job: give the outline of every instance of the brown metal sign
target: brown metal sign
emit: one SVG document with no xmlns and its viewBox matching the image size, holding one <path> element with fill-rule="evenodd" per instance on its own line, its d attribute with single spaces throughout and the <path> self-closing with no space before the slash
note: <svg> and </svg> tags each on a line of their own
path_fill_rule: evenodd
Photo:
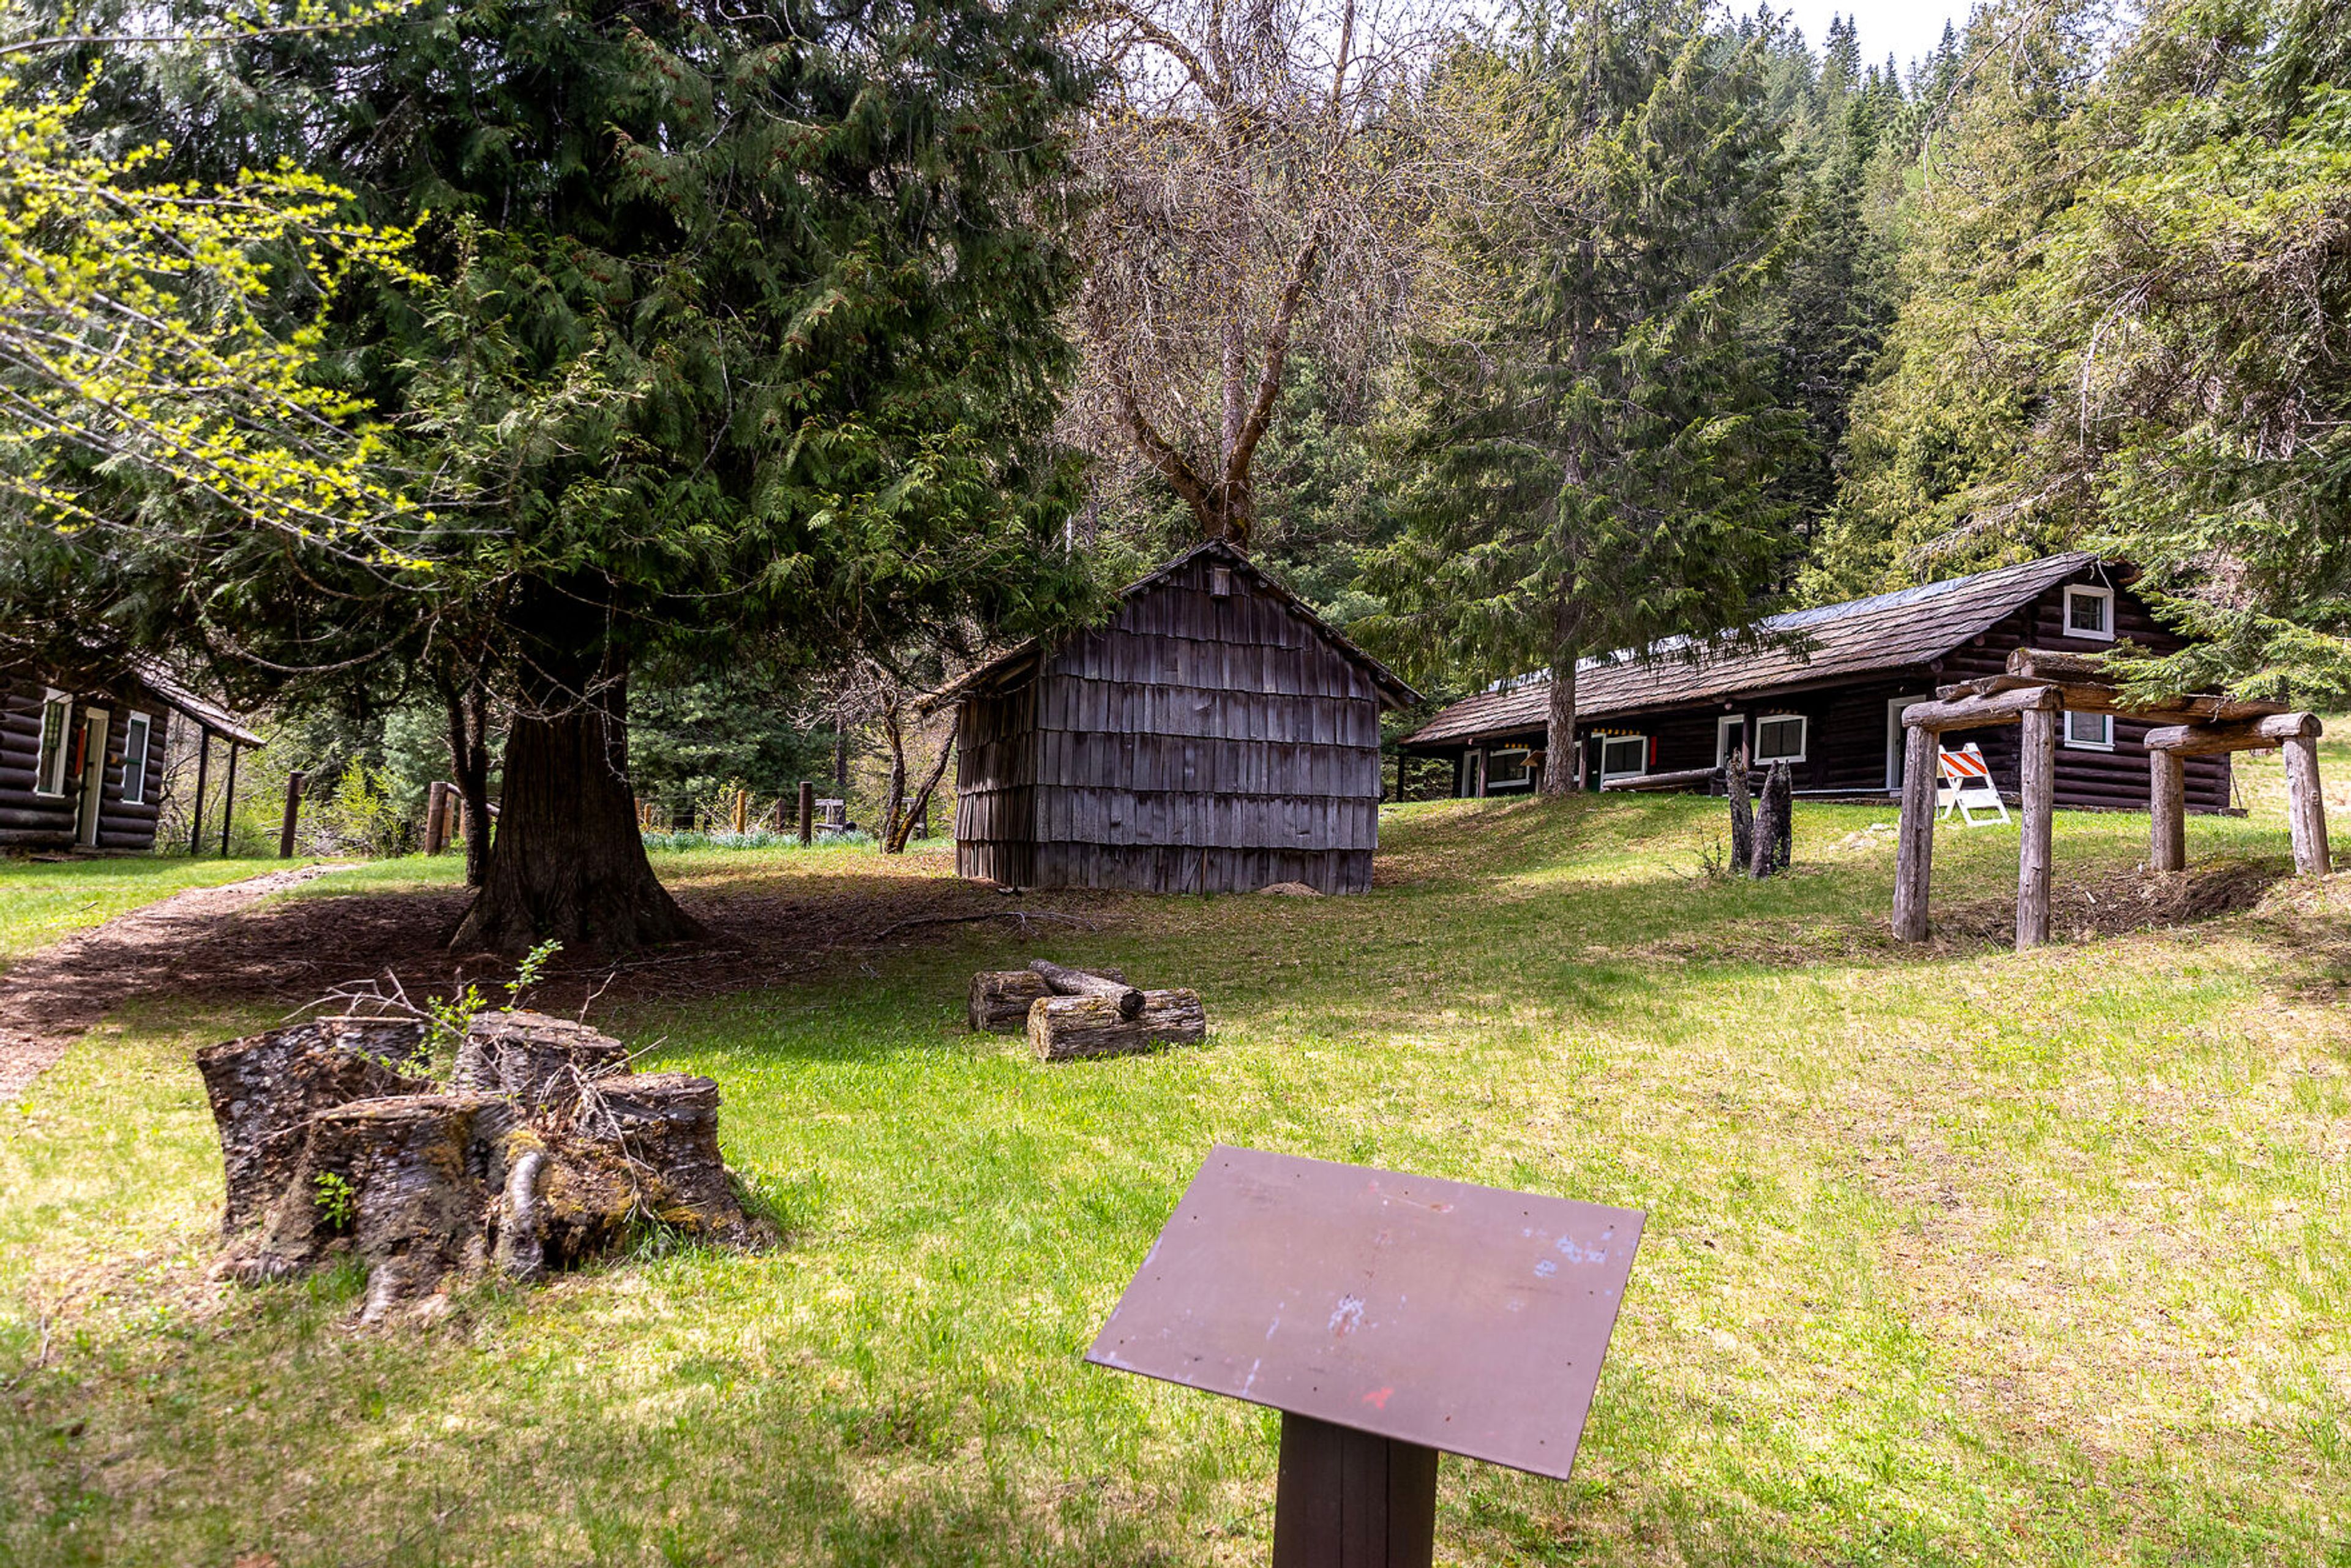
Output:
<svg viewBox="0 0 2351 1568">
<path fill-rule="evenodd" d="M 1085 1359 L 1404 1441 L 1561 1479 L 1569 1475 L 1642 1230 L 1643 1212 L 1220 1145 L 1212 1149 Z"/>
</svg>

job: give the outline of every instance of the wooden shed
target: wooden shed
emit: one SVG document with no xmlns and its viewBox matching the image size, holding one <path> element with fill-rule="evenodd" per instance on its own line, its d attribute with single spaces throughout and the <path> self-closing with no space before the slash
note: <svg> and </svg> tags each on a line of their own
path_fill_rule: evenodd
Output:
<svg viewBox="0 0 2351 1568">
<path fill-rule="evenodd" d="M 1206 543 L 1122 591 L 1113 620 L 1056 645 L 1022 644 L 934 695 L 931 704 L 957 703 L 956 835 L 959 873 L 1008 886 L 1084 886 L 1165 892 L 1234 892 L 1295 881 L 1332 894 L 1369 889 L 1382 789 L 1380 714 L 1419 700 L 1412 688 L 1333 629 L 1229 544 Z"/>
<path fill-rule="evenodd" d="M 233 792 L 236 751 L 262 741 L 224 709 L 195 695 L 159 667 L 141 661 L 69 674 L 59 670 L 0 669 L 0 849 L 141 852 L 153 848 L 163 792 L 169 726 L 175 714 L 196 724 L 202 736 L 200 760 L 208 765 L 211 741 L 217 737 L 228 742 L 228 789 Z M 204 777 L 200 767 L 195 813 L 201 818 Z"/>
</svg>

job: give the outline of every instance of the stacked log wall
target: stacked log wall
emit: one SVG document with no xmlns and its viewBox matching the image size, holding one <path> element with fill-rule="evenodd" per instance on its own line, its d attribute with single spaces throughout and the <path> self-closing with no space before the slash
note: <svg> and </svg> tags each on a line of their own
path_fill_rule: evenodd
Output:
<svg viewBox="0 0 2351 1568">
<path fill-rule="evenodd" d="M 169 711 L 133 686 L 127 698 L 105 692 L 75 693 L 72 724 L 78 726 L 86 706 L 100 706 L 110 713 L 96 849 L 137 852 L 152 848 L 163 781 Z M 70 780 L 65 796 L 48 796 L 36 792 L 41 723 L 49 684 L 35 675 L 18 671 L 0 677 L 0 849 L 68 849 L 76 847 L 79 810 L 79 780 Z M 151 726 L 142 801 L 133 804 L 123 800 L 124 739 L 128 716 L 144 713 Z"/>
</svg>

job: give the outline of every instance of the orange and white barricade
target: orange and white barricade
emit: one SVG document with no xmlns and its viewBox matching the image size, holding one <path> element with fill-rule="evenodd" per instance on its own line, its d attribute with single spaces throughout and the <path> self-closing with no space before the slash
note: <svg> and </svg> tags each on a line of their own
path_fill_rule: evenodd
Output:
<svg viewBox="0 0 2351 1568">
<path fill-rule="evenodd" d="M 1940 783 L 1938 800 L 1939 820 L 1948 820 L 1956 811 L 1965 826 L 1976 825 L 1975 812 L 1993 813 L 2001 823 L 2011 822 L 2010 815 L 1991 778 L 1987 763 L 1978 744 L 1970 743 L 1957 751 L 1938 747 Z"/>
</svg>

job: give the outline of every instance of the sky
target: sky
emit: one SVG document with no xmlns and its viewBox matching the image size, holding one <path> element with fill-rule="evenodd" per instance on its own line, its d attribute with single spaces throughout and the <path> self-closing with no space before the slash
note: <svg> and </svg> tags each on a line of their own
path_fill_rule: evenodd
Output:
<svg viewBox="0 0 2351 1568">
<path fill-rule="evenodd" d="M 1963 26 L 1969 6 L 1958 0 L 1774 0 L 1775 5 L 1788 11 L 1815 51 L 1821 47 L 1833 16 L 1840 14 L 1856 17 L 1859 53 L 1865 64 L 1881 63 L 1892 52 L 1907 74 L 1911 62 L 1937 47 L 1946 20 Z M 1743 12 L 1753 8 L 1743 2 L 1734 7 Z"/>
</svg>

